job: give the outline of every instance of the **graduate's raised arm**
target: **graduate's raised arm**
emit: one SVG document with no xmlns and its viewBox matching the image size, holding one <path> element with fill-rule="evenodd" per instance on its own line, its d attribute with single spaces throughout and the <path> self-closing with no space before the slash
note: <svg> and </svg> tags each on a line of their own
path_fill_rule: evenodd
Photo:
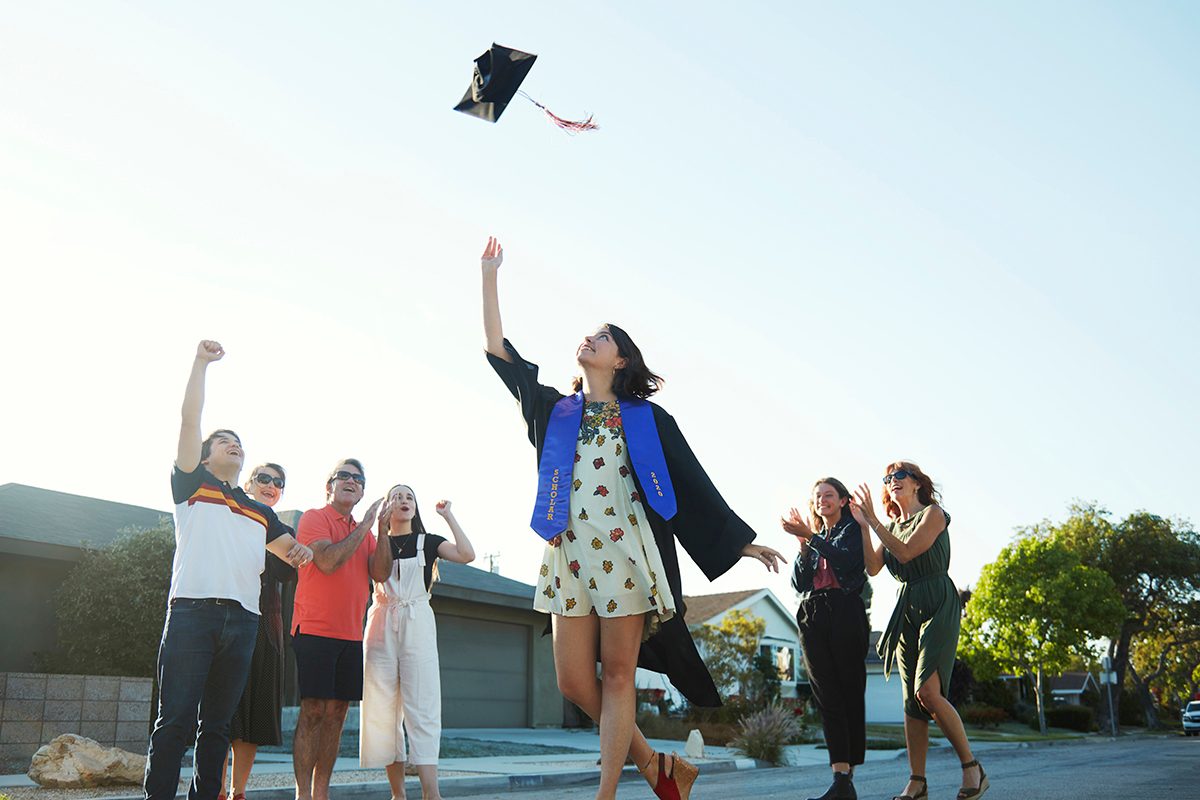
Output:
<svg viewBox="0 0 1200 800">
<path fill-rule="evenodd" d="M 209 364 L 221 359 L 225 353 L 218 341 L 202 340 L 198 345 L 188 382 L 181 411 L 181 424 L 177 450 L 176 465 L 183 473 L 192 473 L 200 463 L 202 450 L 201 417 L 204 402 L 206 370 Z"/>
<path fill-rule="evenodd" d="M 512 359 L 504 346 L 504 337 L 498 297 L 498 271 L 503 261 L 503 248 L 495 237 L 489 238 L 481 259 L 483 303 L 483 310 L 487 352 L 498 358 L 511 363 Z"/>
</svg>

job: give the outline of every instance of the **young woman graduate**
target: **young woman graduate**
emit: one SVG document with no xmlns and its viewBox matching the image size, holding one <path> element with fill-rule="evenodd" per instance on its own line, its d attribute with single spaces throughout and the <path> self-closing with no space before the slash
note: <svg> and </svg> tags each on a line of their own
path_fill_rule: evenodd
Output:
<svg viewBox="0 0 1200 800">
<path fill-rule="evenodd" d="M 435 617 L 428 601 L 439 558 L 463 564 L 474 561 L 475 551 L 451 510 L 451 501 L 441 500 L 435 507 L 450 528 L 453 541 L 426 532 L 412 488 L 402 484 L 391 487 L 379 516 L 377 546 L 368 569 L 375 588 L 364 635 L 364 675 L 360 722 L 360 765 L 367 768 L 385 767 L 394 800 L 404 800 L 404 762 L 409 759 L 416 768 L 425 800 L 440 800 L 437 775 L 441 730 L 441 688 Z"/>
<path fill-rule="evenodd" d="M 797 617 L 805 666 L 820 713 L 834 781 L 828 790 L 816 800 L 855 800 L 857 796 L 852 780 L 853 767 L 864 762 L 866 740 L 865 725 L 866 658 L 870 628 L 862 595 L 867 581 L 864 566 L 864 547 L 871 547 L 870 533 L 853 519 L 848 508 L 850 493 L 841 481 L 827 476 L 814 483 L 809 502 L 811 518 L 806 520 L 795 507 L 782 522 L 784 530 L 798 537 L 801 549 L 794 564 L 792 584 L 800 599 Z"/>
<path fill-rule="evenodd" d="M 973 755 L 961 719 L 947 697 L 955 658 L 962 610 L 958 592 L 947 572 L 950 559 L 949 515 L 940 507 L 939 496 L 930 477 L 911 462 L 899 461 L 889 464 L 883 482 L 882 502 L 890 522 L 885 527 L 876 516 L 869 486 L 860 485 L 850 506 L 856 522 L 878 535 L 880 546 L 870 545 L 864 553 L 868 573 L 875 576 L 885 565 L 900 585 L 897 604 L 877 648 L 884 662 L 884 674 L 889 676 L 893 662 L 899 666 L 904 702 L 905 736 L 911 775 L 900 800 L 920 800 L 929 796 L 924 774 L 929 740 L 929 721 L 934 719 L 960 758 L 964 782 L 957 795 L 958 800 L 977 800 L 989 789 L 989 780 Z"/>
<path fill-rule="evenodd" d="M 691 703 L 701 706 L 720 706 L 718 692 L 686 628 L 674 538 L 711 580 L 722 575 L 742 557 L 755 558 L 776 572 L 783 557 L 775 550 L 752 543 L 756 533 L 728 507 L 694 456 L 671 415 L 645 399 L 658 391 L 661 378 L 649 370 L 632 339 L 616 325 L 603 325 L 579 344 L 575 357 L 583 373 L 570 397 L 537 382 L 538 367 L 522 358 L 503 336 L 496 283 L 503 250 L 493 237 L 482 255 L 484 321 L 489 361 L 519 404 L 540 464 L 538 490 L 531 526 L 547 541 L 534 608 L 551 614 L 556 672 L 561 692 L 600 724 L 601 776 L 597 799 L 613 798 L 626 756 L 630 756 L 660 799 L 687 798 L 698 771 L 681 758 L 655 753 L 635 725 L 635 670 L 639 666 L 665 674 Z M 603 678 L 596 680 L 595 662 L 601 662 Z"/>
</svg>

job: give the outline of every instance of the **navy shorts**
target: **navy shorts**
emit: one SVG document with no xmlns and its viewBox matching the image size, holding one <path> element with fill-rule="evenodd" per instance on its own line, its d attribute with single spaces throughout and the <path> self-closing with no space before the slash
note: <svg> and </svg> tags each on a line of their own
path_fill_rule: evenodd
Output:
<svg viewBox="0 0 1200 800">
<path fill-rule="evenodd" d="M 363 689 L 363 646 L 361 641 L 352 641 L 305 634 L 298 631 L 293 639 L 293 649 L 296 655 L 298 692 L 301 698 L 361 701 Z"/>
</svg>

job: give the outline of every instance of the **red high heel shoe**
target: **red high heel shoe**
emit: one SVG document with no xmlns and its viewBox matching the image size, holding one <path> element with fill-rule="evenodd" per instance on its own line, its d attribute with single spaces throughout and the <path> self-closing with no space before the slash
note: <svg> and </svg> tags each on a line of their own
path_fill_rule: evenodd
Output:
<svg viewBox="0 0 1200 800">
<path fill-rule="evenodd" d="M 639 770 L 644 774 L 654 760 L 654 755 L 658 756 L 658 770 L 656 783 L 653 788 L 656 797 L 660 800 L 688 800 L 691 789 L 698 775 L 698 768 L 683 759 L 676 754 L 672 752 L 672 767 L 670 776 L 666 774 L 665 754 L 660 752 L 654 754 L 644 767 Z"/>
</svg>

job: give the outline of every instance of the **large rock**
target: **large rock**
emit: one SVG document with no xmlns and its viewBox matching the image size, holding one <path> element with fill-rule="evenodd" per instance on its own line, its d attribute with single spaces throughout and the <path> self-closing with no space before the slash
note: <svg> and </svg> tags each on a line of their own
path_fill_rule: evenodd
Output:
<svg viewBox="0 0 1200 800">
<path fill-rule="evenodd" d="M 117 748 L 106 747 L 91 739 L 73 734 L 62 734 L 42 747 L 34 754 L 27 775 L 41 786 L 53 788 L 82 788 L 126 784 L 141 785 L 147 757 Z"/>
<path fill-rule="evenodd" d="M 704 759 L 704 741 L 701 732 L 697 729 L 693 729 L 689 733 L 685 747 L 685 756 L 692 759 Z"/>
</svg>

